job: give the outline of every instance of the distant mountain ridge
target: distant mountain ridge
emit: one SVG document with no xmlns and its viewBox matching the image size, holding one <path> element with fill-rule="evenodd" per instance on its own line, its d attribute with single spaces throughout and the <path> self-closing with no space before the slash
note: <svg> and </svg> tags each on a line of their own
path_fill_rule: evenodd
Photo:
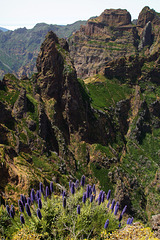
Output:
<svg viewBox="0 0 160 240">
<path fill-rule="evenodd" d="M 26 74 L 30 76 L 32 73 L 36 71 L 35 63 L 40 47 L 41 43 L 43 42 L 46 35 L 49 31 L 55 32 L 59 38 L 67 38 L 72 35 L 72 33 L 78 30 L 82 24 L 85 25 L 87 21 L 78 21 L 74 23 L 66 25 L 55 25 L 43 23 L 39 23 L 35 25 L 32 29 L 20 28 L 13 31 L 0 32 L 0 79 L 8 72 L 13 73 L 20 77 L 21 76 Z"/>
<path fill-rule="evenodd" d="M 0 27 L 0 31 L 4 31 L 3 32 L 9 31 L 10 30 L 2 27 Z"/>
</svg>

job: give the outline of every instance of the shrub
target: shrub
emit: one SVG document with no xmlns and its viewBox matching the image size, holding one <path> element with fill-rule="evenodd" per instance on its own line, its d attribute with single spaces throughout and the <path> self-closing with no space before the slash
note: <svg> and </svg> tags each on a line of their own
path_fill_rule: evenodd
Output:
<svg viewBox="0 0 160 240">
<path fill-rule="evenodd" d="M 69 182 L 70 188 L 69 192 L 63 191 L 60 197 L 53 193 L 53 188 L 51 182 L 51 192 L 47 185 L 44 192 L 42 183 L 40 183 L 40 190 L 36 194 L 34 189 L 31 190 L 31 202 L 29 201 L 21 195 L 21 199 L 25 201 L 19 201 L 20 212 L 16 214 L 14 218 L 12 218 L 12 226 L 8 227 L 8 239 L 11 239 L 11 232 L 14 239 L 84 239 L 84 238 L 91 239 L 98 239 L 104 229 L 107 232 L 111 232 L 118 228 L 122 218 L 120 220 L 118 212 L 117 205 L 113 199 L 111 207 L 107 207 L 109 198 L 102 190 L 96 197 L 96 192 L 95 185 L 91 186 L 89 185 L 85 186 L 84 180 L 84 175 L 81 182 L 81 187 L 71 181 Z M 10 215 L 10 209 L 7 205 L 6 214 Z M 115 209 L 117 217 L 114 215 Z M 25 207 L 21 207 L 23 203 Z M 33 235 L 33 238 L 28 237 Z M 85 201 L 83 200 L 85 195 Z M 110 190 L 108 194 L 110 195 Z M 15 237 L 19 236 L 19 238 Z"/>
</svg>

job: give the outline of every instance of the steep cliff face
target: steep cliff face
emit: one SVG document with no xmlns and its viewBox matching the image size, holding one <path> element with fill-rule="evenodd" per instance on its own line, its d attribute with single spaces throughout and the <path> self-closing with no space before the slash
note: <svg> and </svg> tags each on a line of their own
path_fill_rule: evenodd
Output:
<svg viewBox="0 0 160 240">
<path fill-rule="evenodd" d="M 71 55 L 74 61 L 75 67 L 77 71 L 78 77 L 85 79 L 85 78 L 101 72 L 105 65 L 114 60 L 122 57 L 127 57 L 135 55 L 146 56 L 154 53 L 159 47 L 159 34 L 160 18 L 158 14 L 153 10 L 146 6 L 139 15 L 138 20 L 136 25 L 131 24 L 131 18 L 130 13 L 125 10 L 119 9 L 112 9 L 106 10 L 98 17 L 88 20 L 86 26 L 82 26 L 80 30 L 73 34 L 69 41 Z"/>
<path fill-rule="evenodd" d="M 110 61 L 121 56 L 127 55 L 131 55 L 135 54 L 136 50 L 136 42 L 137 34 L 136 27 L 131 24 L 131 17 L 128 11 L 119 9 L 110 9 L 104 11 L 99 17 L 91 19 L 88 21 L 86 26 L 82 26 L 81 29 L 72 36 L 69 41 L 70 51 L 74 61 L 78 76 L 84 78 L 93 75 L 97 73 L 102 69 L 106 62 Z"/>
</svg>

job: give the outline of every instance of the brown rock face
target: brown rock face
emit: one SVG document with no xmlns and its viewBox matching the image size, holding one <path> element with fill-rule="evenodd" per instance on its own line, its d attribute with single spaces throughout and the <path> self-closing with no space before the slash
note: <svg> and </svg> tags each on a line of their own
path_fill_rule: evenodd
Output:
<svg viewBox="0 0 160 240">
<path fill-rule="evenodd" d="M 158 16 L 154 10 L 149 8 L 149 6 L 148 8 L 147 6 L 143 8 L 139 15 L 137 25 L 141 27 L 145 27 L 145 26 L 149 21 L 153 23 L 155 25 L 159 25 L 160 23 L 160 17 L 158 17 Z"/>
<path fill-rule="evenodd" d="M 80 31 L 78 31 L 70 38 L 69 42 L 71 57 L 73 58 L 78 77 L 85 78 L 96 74 L 104 67 L 107 62 L 125 55 L 134 55 L 136 51 L 136 44 L 135 40 L 137 37 L 137 32 L 136 27 L 131 24 L 131 17 L 130 13 L 126 10 L 116 9 L 110 9 L 104 11 L 99 17 L 88 20 L 87 25 L 81 27 Z"/>
<path fill-rule="evenodd" d="M 41 97 L 45 100 L 54 102 L 54 113 L 52 117 L 49 117 L 52 126 L 56 126 L 63 134 L 65 140 L 69 143 L 71 134 L 78 133 L 79 137 L 84 140 L 91 142 L 101 142 L 105 143 L 109 137 L 105 129 L 106 122 L 109 121 L 104 114 L 100 114 L 99 120 L 96 119 L 93 111 L 90 106 L 89 101 L 83 98 L 84 91 L 78 82 L 75 69 L 69 55 L 67 44 L 62 40 L 58 40 L 52 32 L 49 32 L 41 48 L 37 61 L 37 66 L 38 72 L 37 83 Z M 41 125 L 43 126 L 44 118 L 46 119 L 47 115 L 43 112 L 41 115 Z M 42 135 L 46 136 L 46 132 L 44 128 L 47 127 L 42 127 Z"/>
<path fill-rule="evenodd" d="M 64 129 L 66 136 L 70 133 L 75 132 L 73 131 L 78 131 L 79 127 L 83 125 L 83 120 L 85 119 L 85 115 L 84 106 L 81 95 L 79 90 L 78 83 L 75 70 L 73 65 L 69 57 L 69 53 L 64 49 L 67 49 L 67 45 L 63 41 L 59 41 L 53 32 L 49 32 L 43 44 L 42 44 L 40 52 L 37 60 L 38 78 L 37 83 L 39 86 L 41 95 L 46 98 L 54 98 L 56 103 L 54 107 L 55 109 L 55 115 L 53 120 L 55 124 Z"/>
<path fill-rule="evenodd" d="M 107 9 L 98 17 L 100 18 L 98 18 L 100 22 L 107 26 L 119 26 L 131 24 L 131 17 L 130 13 L 126 10 L 118 9 Z"/>
</svg>

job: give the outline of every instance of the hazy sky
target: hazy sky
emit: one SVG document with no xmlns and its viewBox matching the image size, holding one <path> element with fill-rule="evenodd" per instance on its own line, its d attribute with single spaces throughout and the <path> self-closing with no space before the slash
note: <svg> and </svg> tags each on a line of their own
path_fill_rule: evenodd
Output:
<svg viewBox="0 0 160 240">
<path fill-rule="evenodd" d="M 116 8 L 127 9 L 131 14 L 133 19 L 138 18 L 138 15 L 144 6 L 148 6 L 154 9 L 158 12 L 160 12 L 160 5 L 159 0 L 78 0 L 80 1 L 72 0 L 24 0 L 1 0 L 0 27 L 1 26 L 12 30 L 19 27 L 24 27 L 31 28 L 37 23 L 46 22 L 44 23 L 53 24 L 64 25 L 72 23 L 78 20 L 87 20 L 93 16 L 99 16 L 105 9 Z"/>
</svg>

